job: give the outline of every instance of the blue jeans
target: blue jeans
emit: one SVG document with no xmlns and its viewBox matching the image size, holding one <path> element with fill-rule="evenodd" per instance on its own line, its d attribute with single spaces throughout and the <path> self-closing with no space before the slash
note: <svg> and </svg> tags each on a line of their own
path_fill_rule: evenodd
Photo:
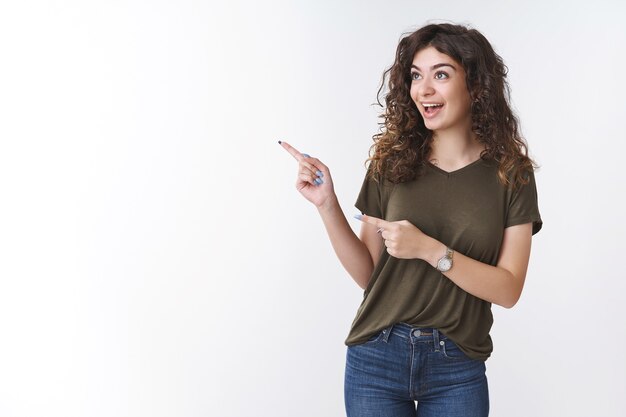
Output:
<svg viewBox="0 0 626 417">
<path fill-rule="evenodd" d="M 344 387 L 344 395 L 347 417 L 486 417 L 489 412 L 489 397 L 485 361 L 470 358 L 459 349 L 456 344 L 437 329 L 413 327 L 405 323 L 397 323 L 381 331 L 362 344 L 347 347 Z"/>
</svg>

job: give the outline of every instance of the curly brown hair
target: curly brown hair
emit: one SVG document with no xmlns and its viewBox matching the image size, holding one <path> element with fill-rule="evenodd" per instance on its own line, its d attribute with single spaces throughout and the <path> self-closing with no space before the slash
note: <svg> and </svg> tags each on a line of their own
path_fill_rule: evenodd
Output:
<svg viewBox="0 0 626 417">
<path fill-rule="evenodd" d="M 382 106 L 380 96 L 388 77 L 388 92 L 385 97 L 386 109 L 379 117 L 385 121 L 380 124 L 380 133 L 373 135 L 374 144 L 370 147 L 370 156 L 365 162 L 371 161 L 368 172 L 371 177 L 381 176 L 395 184 L 412 180 L 421 175 L 427 163 L 433 137 L 431 131 L 425 127 L 424 121 L 409 93 L 411 85 L 410 69 L 415 54 L 430 45 L 463 66 L 471 102 L 472 131 L 476 134 L 478 140 L 486 146 L 479 157 L 498 161 L 498 176 L 502 185 L 515 187 L 528 182 L 527 173 L 538 166 L 529 158 L 527 146 L 519 131 L 519 122 L 510 105 L 510 89 L 506 79 L 508 69 L 488 41 L 479 31 L 463 26 L 444 23 L 427 25 L 401 38 L 396 51 L 395 60 L 391 67 L 384 71 L 377 97 L 378 105 Z"/>
</svg>

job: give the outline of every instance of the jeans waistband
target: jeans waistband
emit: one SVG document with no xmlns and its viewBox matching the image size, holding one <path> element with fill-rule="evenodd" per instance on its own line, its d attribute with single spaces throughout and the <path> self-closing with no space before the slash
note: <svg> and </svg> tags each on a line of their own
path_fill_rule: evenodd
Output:
<svg viewBox="0 0 626 417">
<path fill-rule="evenodd" d="M 383 330 L 385 342 L 392 335 L 411 341 L 413 343 L 430 341 L 432 340 L 436 351 L 439 350 L 440 345 L 448 338 L 436 328 L 430 327 L 422 327 L 414 326 L 401 322 L 389 326 Z"/>
</svg>

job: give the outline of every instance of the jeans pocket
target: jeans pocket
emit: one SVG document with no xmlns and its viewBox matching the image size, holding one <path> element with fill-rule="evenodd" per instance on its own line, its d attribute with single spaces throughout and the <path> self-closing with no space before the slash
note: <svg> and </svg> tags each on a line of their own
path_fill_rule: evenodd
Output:
<svg viewBox="0 0 626 417">
<path fill-rule="evenodd" d="M 464 353 L 453 341 L 447 338 L 441 339 L 442 343 L 443 342 L 440 346 L 440 350 L 443 357 L 449 360 L 453 360 L 457 361 L 464 360 L 471 360 L 471 358 Z"/>
</svg>

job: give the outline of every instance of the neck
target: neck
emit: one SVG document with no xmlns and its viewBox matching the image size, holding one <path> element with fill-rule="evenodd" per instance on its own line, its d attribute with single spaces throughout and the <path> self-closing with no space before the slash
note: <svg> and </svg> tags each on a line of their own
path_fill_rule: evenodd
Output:
<svg viewBox="0 0 626 417">
<path fill-rule="evenodd" d="M 431 150 L 428 160 L 437 160 L 443 163 L 451 164 L 466 163 L 476 160 L 480 155 L 481 151 L 485 149 L 484 145 L 478 141 L 477 136 L 469 129 L 451 129 L 443 131 L 435 131 L 433 134 L 433 141 L 431 145 Z"/>
</svg>

